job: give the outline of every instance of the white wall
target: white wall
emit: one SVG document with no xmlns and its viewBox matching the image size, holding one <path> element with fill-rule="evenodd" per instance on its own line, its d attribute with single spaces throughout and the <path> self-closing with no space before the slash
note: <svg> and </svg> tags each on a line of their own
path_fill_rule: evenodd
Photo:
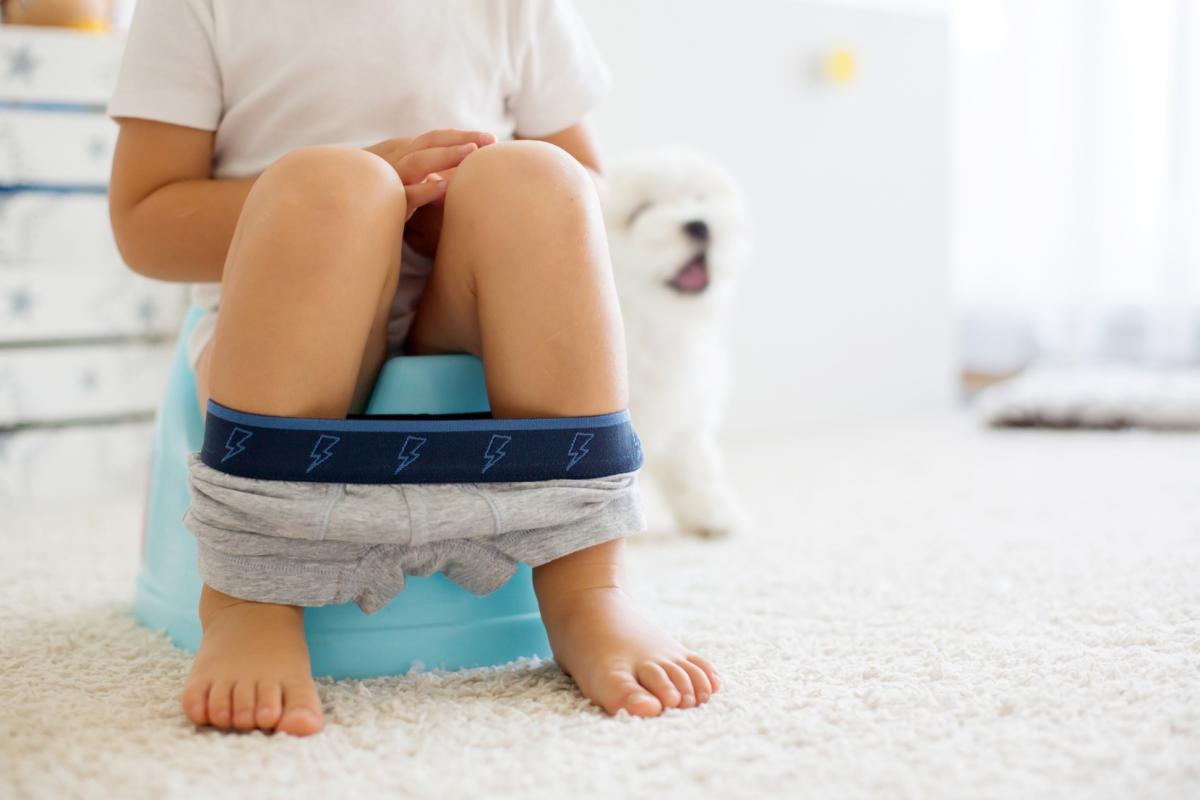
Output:
<svg viewBox="0 0 1200 800">
<path fill-rule="evenodd" d="M 747 283 L 735 337 L 739 376 L 731 426 L 735 430 L 762 428 L 780 421 L 805 423 L 939 411 L 952 404 L 954 382 L 946 267 L 947 93 L 945 26 L 939 15 L 780 0 L 578 0 L 582 13 L 615 75 L 616 89 L 595 120 L 608 150 L 615 153 L 675 142 L 690 144 L 715 155 L 740 177 L 750 198 L 756 230 L 756 259 Z M 820 60 L 835 47 L 849 47 L 859 64 L 856 81 L 840 86 L 819 77 Z"/>
</svg>

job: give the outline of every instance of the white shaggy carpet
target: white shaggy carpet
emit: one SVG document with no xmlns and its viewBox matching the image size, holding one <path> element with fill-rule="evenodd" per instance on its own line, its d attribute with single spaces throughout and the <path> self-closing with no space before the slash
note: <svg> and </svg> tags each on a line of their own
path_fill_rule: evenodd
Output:
<svg viewBox="0 0 1200 800">
<path fill-rule="evenodd" d="M 759 523 L 738 542 L 705 543 L 660 537 L 643 539 L 632 552 L 640 593 L 686 641 L 718 662 L 729 686 L 703 710 L 672 712 L 658 720 L 610 719 L 590 708 L 551 664 L 322 685 L 330 725 L 323 734 L 307 740 L 195 730 L 177 711 L 176 698 L 189 658 L 130 620 L 129 612 L 138 548 L 140 507 L 121 499 L 84 509 L 4 509 L 0 524 L 0 796 L 45 798 L 304 797 L 812 797 L 1159 798 L 1200 796 L 1200 438 L 1178 434 L 987 431 L 953 420 L 853 432 L 825 432 L 736 447 L 734 474 Z"/>
</svg>

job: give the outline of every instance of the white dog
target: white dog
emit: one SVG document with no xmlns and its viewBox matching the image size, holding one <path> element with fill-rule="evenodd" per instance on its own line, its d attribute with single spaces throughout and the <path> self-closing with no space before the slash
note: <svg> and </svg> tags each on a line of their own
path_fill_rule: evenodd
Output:
<svg viewBox="0 0 1200 800">
<path fill-rule="evenodd" d="M 630 410 L 643 444 L 647 476 L 658 484 L 680 528 L 704 536 L 725 536 L 736 529 L 739 515 L 730 490 L 716 436 L 730 382 L 728 346 L 730 318 L 736 286 L 746 258 L 746 223 L 741 196 L 733 180 L 711 161 L 693 152 L 673 150 L 642 154 L 614 164 L 609 171 L 605 216 L 614 268 L 626 328 L 630 377 Z"/>
</svg>

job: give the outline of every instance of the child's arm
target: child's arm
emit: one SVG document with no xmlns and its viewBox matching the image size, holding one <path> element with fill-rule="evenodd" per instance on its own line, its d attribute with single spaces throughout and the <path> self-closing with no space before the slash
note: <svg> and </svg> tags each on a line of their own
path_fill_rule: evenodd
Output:
<svg viewBox="0 0 1200 800">
<path fill-rule="evenodd" d="M 581 122 L 566 129 L 550 135 L 540 138 L 565 150 L 590 171 L 598 182 L 603 176 L 603 166 L 599 147 L 594 135 L 587 124 Z"/>
<path fill-rule="evenodd" d="M 116 241 L 126 263 L 137 273 L 158 279 L 193 282 L 219 282 L 224 262 L 244 200 L 256 178 L 217 180 L 211 178 L 214 132 L 142 119 L 123 119 L 116 147 L 109 193 L 110 213 Z"/>
<path fill-rule="evenodd" d="M 117 243 L 125 262 L 138 273 L 158 279 L 189 282 L 218 282 L 242 206 L 256 178 L 218 179 L 211 178 L 214 132 L 147 120 L 127 118 L 121 122 L 110 187 L 110 214 Z M 440 130 L 409 138 L 389 140 L 366 149 L 389 162 L 405 184 L 410 214 L 422 205 L 439 199 L 445 188 L 439 183 L 424 183 L 431 173 L 456 167 L 469 153 L 494 141 L 493 135 L 476 131 Z"/>
</svg>

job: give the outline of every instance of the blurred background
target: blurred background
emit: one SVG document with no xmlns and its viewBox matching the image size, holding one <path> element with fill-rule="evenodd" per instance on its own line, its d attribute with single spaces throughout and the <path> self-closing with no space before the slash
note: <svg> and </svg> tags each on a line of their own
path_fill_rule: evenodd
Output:
<svg viewBox="0 0 1200 800">
<path fill-rule="evenodd" d="M 1040 363 L 1124 363 L 1156 368 L 1195 365 L 1200 350 L 1200 4 L 1188 0 L 755 0 L 576 0 L 617 82 L 595 121 L 610 155 L 680 143 L 708 152 L 738 176 L 751 203 L 755 252 L 733 332 L 737 375 L 729 435 L 957 412 L 976 390 Z M 103 116 L 132 3 L 98 0 L 8 1 L 0 34 L 0 500 L 85 497 L 144 484 L 153 415 L 186 299 L 182 287 L 143 280 L 122 267 L 108 229 L 105 190 L 116 127 Z M 12 24 L 66 22 L 70 29 Z"/>
</svg>

